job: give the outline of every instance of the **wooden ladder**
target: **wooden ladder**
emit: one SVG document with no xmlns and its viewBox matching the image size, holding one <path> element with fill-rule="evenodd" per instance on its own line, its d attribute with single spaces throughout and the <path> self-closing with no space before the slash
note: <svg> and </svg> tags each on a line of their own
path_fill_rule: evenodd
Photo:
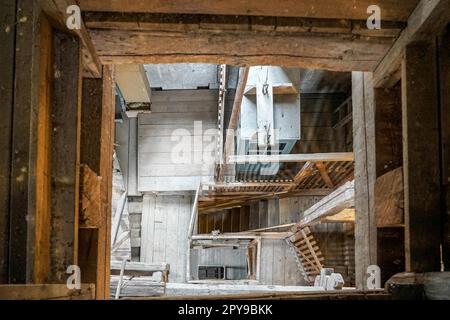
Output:
<svg viewBox="0 0 450 320">
<path fill-rule="evenodd" d="M 292 229 L 293 235 L 287 238 L 286 241 L 295 256 L 300 272 L 304 278 L 309 283 L 314 283 L 315 277 L 320 274 L 320 271 L 323 267 L 324 258 L 321 251 L 310 230 L 309 227 L 302 227 L 294 226 Z"/>
</svg>

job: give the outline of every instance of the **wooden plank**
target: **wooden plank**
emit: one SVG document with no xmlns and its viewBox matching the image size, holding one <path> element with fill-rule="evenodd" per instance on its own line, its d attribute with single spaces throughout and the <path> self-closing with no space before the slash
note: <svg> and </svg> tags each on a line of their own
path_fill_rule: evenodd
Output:
<svg viewBox="0 0 450 320">
<path fill-rule="evenodd" d="M 223 162 L 227 164 L 229 156 L 234 154 L 234 150 L 235 148 L 234 143 L 235 135 L 239 119 L 240 112 L 245 88 L 248 78 L 250 68 L 246 67 L 239 70 L 239 77 L 234 100 L 231 112 L 230 119 L 228 123 L 228 128 L 226 128 L 225 140 L 223 156 Z M 225 165 L 220 165 L 218 177 L 219 182 L 223 182 L 224 178 L 225 170 Z"/>
<path fill-rule="evenodd" d="M 140 256 L 142 262 L 151 263 L 153 262 L 154 225 L 155 203 L 155 199 L 153 195 L 144 195 L 143 200 L 142 216 L 141 229 L 141 249 Z"/>
<path fill-rule="evenodd" d="M 386 37 L 360 37 L 355 39 L 348 35 L 338 35 L 330 33 L 310 33 L 284 34 L 280 35 L 275 31 L 271 33 L 256 33 L 250 30 L 230 31 L 205 30 L 186 32 L 165 28 L 164 33 L 159 30 L 144 30 L 90 29 L 90 34 L 102 62 L 106 64 L 117 64 L 132 63 L 137 64 L 160 63 L 200 62 L 207 63 L 225 63 L 231 65 L 276 65 L 290 67 L 314 68 L 338 71 L 349 71 L 353 70 L 372 71 L 383 57 L 391 45 L 394 39 Z M 129 39 L 119 44 L 117 39 Z"/>
<path fill-rule="evenodd" d="M 297 162 L 305 162 L 312 161 L 310 162 L 327 161 L 354 161 L 354 156 L 352 152 L 341 152 L 339 153 L 323 153 L 301 154 L 292 154 L 270 155 L 247 155 L 229 156 L 228 162 L 231 164 L 260 163 Z"/>
<path fill-rule="evenodd" d="M 86 0 L 80 0 L 79 2 L 83 11 L 104 11 L 127 12 L 164 13 L 209 14 L 232 15 L 270 16 L 324 18 L 331 19 L 348 19 L 346 18 L 366 20 L 368 16 L 367 9 L 373 3 L 369 0 L 358 1 L 356 4 L 345 1 L 321 0 L 317 1 L 312 5 L 306 2 L 300 2 L 293 0 L 283 0 L 262 6 L 260 2 L 256 0 L 247 1 L 244 3 L 238 0 L 224 1 L 217 2 L 213 7 L 206 1 L 197 0 L 181 1 L 154 1 L 151 6 L 136 0 L 128 1 L 126 4 L 110 0 L 102 0 L 93 2 Z M 418 1 L 412 1 L 402 0 L 400 1 L 380 1 L 377 3 L 380 7 L 383 13 L 383 20 L 401 21 L 406 19 Z"/>
<path fill-rule="evenodd" d="M 37 202 L 36 187 L 37 155 L 37 137 L 39 98 L 39 50 L 35 50 L 39 45 L 39 27 L 38 23 L 40 11 L 36 1 L 17 0 L 17 12 L 15 16 L 16 26 L 15 52 L 14 65 L 15 69 L 14 84 L 13 130 L 11 138 L 13 151 L 11 159 L 10 220 L 10 235 L 9 270 L 9 283 L 24 283 L 31 282 L 33 277 L 35 227 L 34 222 Z M 11 30 L 15 27 L 10 25 Z"/>
<path fill-rule="evenodd" d="M 276 226 L 279 225 L 279 199 L 272 199 L 268 200 L 268 227 Z"/>
<path fill-rule="evenodd" d="M 249 225 L 250 211 L 250 207 L 248 206 L 242 206 L 240 212 L 240 229 L 241 231 L 245 231 L 249 230 Z"/>
<path fill-rule="evenodd" d="M 319 171 L 322 178 L 328 187 L 328 188 L 333 189 L 334 189 L 334 184 L 331 179 L 327 172 L 326 166 L 325 166 L 323 162 L 316 162 L 315 164 Z"/>
<path fill-rule="evenodd" d="M 436 47 L 434 41 L 427 41 L 408 45 L 402 63 L 402 108 L 403 130 L 403 162 L 405 193 L 405 245 L 406 271 L 424 272 L 440 270 L 441 219 L 440 168 L 438 107 L 439 109 L 437 82 Z"/>
<path fill-rule="evenodd" d="M 372 74 L 370 73 L 352 72 L 352 79 L 353 126 L 353 148 L 355 155 L 355 208 L 356 212 L 355 231 L 355 253 L 356 283 L 357 288 L 365 288 L 366 284 L 366 271 L 368 266 L 376 263 L 376 230 L 374 206 L 374 186 L 376 177 L 375 156 L 375 117 L 374 94 Z"/>
<path fill-rule="evenodd" d="M 66 284 L 20 284 L 16 285 L 0 285 L 0 299 L 5 300 L 95 300 L 95 284 L 81 284 L 81 290 L 73 289 L 75 290 L 68 289 Z"/>
<path fill-rule="evenodd" d="M 83 164 L 80 171 L 80 206 L 79 223 L 80 227 L 101 227 L 104 223 L 105 218 L 101 203 L 101 178 L 92 170 L 88 166 Z"/>
<path fill-rule="evenodd" d="M 16 34 L 15 20 L 16 12 L 16 2 L 4 0 L 0 2 L 0 20 L 3 21 L 5 32 L 0 32 L 0 43 L 2 43 L 2 50 L 0 50 L 0 59 L 3 63 L 0 67 L 0 81 L 2 84 L 0 87 L 0 95 L 3 101 L 2 116 L 0 119 L 0 145 L 2 149 L 0 153 L 0 179 L 2 182 L 0 185 L 0 283 L 8 283 L 9 251 L 10 192 L 11 186 L 10 174 L 11 170 L 11 157 L 12 153 L 11 144 L 12 129 L 14 85 L 14 58 L 15 54 L 14 45 Z"/>
<path fill-rule="evenodd" d="M 231 232 L 237 232 L 241 231 L 240 228 L 239 221 L 240 223 L 240 209 L 238 208 L 235 208 L 231 209 Z"/>
<path fill-rule="evenodd" d="M 255 201 L 255 202 L 250 203 L 249 218 L 249 230 L 256 229 L 259 227 L 259 201 Z"/>
<path fill-rule="evenodd" d="M 69 30 L 67 27 L 66 20 L 68 18 L 67 9 L 70 5 L 77 5 L 77 2 L 73 0 L 39 0 L 39 4 L 41 5 L 42 9 L 59 29 L 74 34 L 79 37 L 82 45 L 83 57 L 84 57 L 83 62 L 85 70 L 87 75 L 97 78 L 102 78 L 102 67 L 93 44 L 88 33 L 83 21 L 80 29 Z"/>
<path fill-rule="evenodd" d="M 447 271 L 450 270 L 450 91 L 445 84 L 450 83 L 450 30 L 448 26 L 446 31 L 439 40 L 438 44 L 439 50 L 439 57 L 440 93 L 441 101 L 440 105 L 441 127 L 441 149 L 442 156 L 441 160 L 442 172 L 442 181 L 446 208 L 447 212 L 444 212 L 444 232 L 443 249 L 442 249 L 444 265 Z"/>
<path fill-rule="evenodd" d="M 52 217 L 51 234 L 51 268 L 53 272 L 49 277 L 55 283 L 65 283 L 67 277 L 66 270 L 69 265 L 77 264 L 78 245 L 77 241 L 78 227 L 79 193 L 80 138 L 81 98 L 81 59 L 82 59 L 79 41 L 77 37 L 63 33 L 59 31 L 54 31 L 53 40 L 53 47 L 60 49 L 54 51 L 54 71 L 55 77 L 53 83 L 54 98 L 52 105 L 52 156 L 51 161 L 52 165 L 51 172 L 52 191 L 51 213 Z"/>
<path fill-rule="evenodd" d="M 355 198 L 354 181 L 345 184 L 337 189 L 329 195 L 325 197 L 305 211 L 301 220 L 300 223 L 301 226 L 314 224 L 325 218 L 336 214 L 345 209 L 353 207 L 355 204 Z"/>
<path fill-rule="evenodd" d="M 82 95 L 81 131 L 81 162 L 86 165 L 100 176 L 100 167 L 102 138 L 101 133 L 94 133 L 102 119 L 103 111 L 103 94 L 102 79 L 83 78 Z"/>
<path fill-rule="evenodd" d="M 39 169 L 36 173 L 36 181 L 37 205 L 35 223 L 35 250 L 34 273 L 34 283 L 45 283 L 47 277 L 50 272 L 50 241 L 51 219 L 50 208 L 51 196 L 50 192 L 51 168 L 51 108 L 53 67 L 52 54 L 52 30 L 49 21 L 43 16 L 41 16 L 40 43 L 40 59 L 39 100 L 38 123 L 37 154 L 37 161 Z"/>
<path fill-rule="evenodd" d="M 375 211 L 377 227 L 398 226 L 404 224 L 404 195 L 403 172 L 403 168 L 399 167 L 377 178 L 375 185 Z"/>
<path fill-rule="evenodd" d="M 177 238 L 179 233 L 183 233 L 182 227 L 183 227 L 180 223 L 181 200 L 180 197 L 174 197 L 170 203 L 166 204 L 167 208 L 167 222 L 165 240 L 165 259 L 160 262 L 165 262 L 172 266 L 173 266 L 173 274 L 169 274 L 169 282 L 176 282 L 176 278 L 179 271 L 177 267 L 177 262 L 181 257 L 179 256 L 178 247 L 183 240 Z"/>
<path fill-rule="evenodd" d="M 400 79 L 400 75 L 401 56 L 403 51 L 408 44 L 414 41 L 428 39 L 434 35 L 437 35 L 446 25 L 450 17 L 450 0 L 421 0 L 409 17 L 407 26 L 402 32 L 397 40 L 377 67 L 374 72 L 374 87 L 390 87 L 395 85 Z"/>
</svg>

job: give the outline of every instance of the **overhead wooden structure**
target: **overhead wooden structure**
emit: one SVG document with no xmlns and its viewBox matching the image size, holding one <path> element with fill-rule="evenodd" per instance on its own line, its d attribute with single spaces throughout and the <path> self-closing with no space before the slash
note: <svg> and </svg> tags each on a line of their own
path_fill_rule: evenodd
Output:
<svg viewBox="0 0 450 320">
<path fill-rule="evenodd" d="M 287 179 L 273 180 L 265 180 L 260 176 L 249 176 L 240 182 L 203 184 L 199 200 L 199 211 L 204 212 L 240 206 L 251 200 L 264 199 L 275 197 L 282 197 L 308 195 L 327 195 L 344 183 L 353 179 L 353 161 L 316 161 L 300 162 L 300 169 L 298 173 L 287 173 Z M 327 156 L 323 154 L 317 158 L 321 160 Z M 300 155 L 286 155 L 294 158 Z M 352 156 L 346 155 L 347 159 L 352 159 Z M 310 154 L 307 158 L 313 158 Z"/>
</svg>

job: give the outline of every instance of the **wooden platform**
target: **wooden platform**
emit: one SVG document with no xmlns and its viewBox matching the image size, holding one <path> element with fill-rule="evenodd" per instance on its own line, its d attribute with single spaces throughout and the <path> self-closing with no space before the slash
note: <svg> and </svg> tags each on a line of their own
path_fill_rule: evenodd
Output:
<svg viewBox="0 0 450 320">
<path fill-rule="evenodd" d="M 320 196 L 326 196 L 347 182 L 353 180 L 354 170 L 354 161 L 311 161 L 299 162 L 296 166 L 300 168 L 297 172 L 284 172 L 287 177 L 286 179 L 272 180 L 263 180 L 261 176 L 247 177 L 243 180 L 235 182 L 214 183 L 202 185 L 198 208 L 200 213 L 210 211 L 218 210 L 240 206 L 251 200 L 266 199 L 277 197 L 283 197 L 307 195 Z"/>
</svg>

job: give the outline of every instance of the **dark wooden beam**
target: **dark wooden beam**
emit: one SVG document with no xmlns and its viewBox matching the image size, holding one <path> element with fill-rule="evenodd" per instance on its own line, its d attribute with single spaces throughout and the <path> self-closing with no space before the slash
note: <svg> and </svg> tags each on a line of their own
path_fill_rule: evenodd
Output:
<svg viewBox="0 0 450 320">
<path fill-rule="evenodd" d="M 275 65 L 325 69 L 340 71 L 349 71 L 353 70 L 372 71 L 390 48 L 402 26 L 392 24 L 381 31 L 368 31 L 361 21 L 322 20 L 289 18 L 206 16 L 168 16 L 164 15 L 85 13 L 85 21 L 101 60 L 108 64 L 133 63 L 211 62 L 235 65 Z"/>
<path fill-rule="evenodd" d="M 441 96 L 440 107 L 441 146 L 442 150 L 441 165 L 443 192 L 443 196 L 445 203 L 445 209 L 443 213 L 444 222 L 443 226 L 444 230 L 443 248 L 442 248 L 445 270 L 450 271 L 450 91 L 449 87 L 450 81 L 450 26 L 448 26 L 445 33 L 439 38 L 438 46 L 439 52 L 440 98 Z"/>
<path fill-rule="evenodd" d="M 317 0 L 313 2 L 292 0 L 280 0 L 276 2 L 263 2 L 256 0 L 243 1 L 239 0 L 223 0 L 215 1 L 213 5 L 209 1 L 199 0 L 190 0 L 186 1 L 180 0 L 171 1 L 157 0 L 150 3 L 137 0 L 120 1 L 108 0 L 98 0 L 94 1 L 84 0 L 77 0 L 84 11 L 104 11 L 127 12 L 164 13 L 179 14 L 183 13 L 190 14 L 220 14 L 236 16 L 237 15 L 251 15 L 293 17 L 304 17 L 334 19 L 360 19 L 364 20 L 368 18 L 367 8 L 371 5 L 375 4 L 380 6 L 383 18 L 388 21 L 405 21 L 417 3 L 417 0 L 410 1 L 408 0 L 380 0 L 376 1 L 368 0 L 362 0 L 355 2 L 344 0 Z"/>
<path fill-rule="evenodd" d="M 66 270 L 68 266 L 77 264 L 78 240 L 79 177 L 80 155 L 80 138 L 82 57 L 80 41 L 76 36 L 59 31 L 55 31 L 53 36 L 54 58 L 54 71 L 52 109 L 52 146 L 51 171 L 52 193 L 51 212 L 52 218 L 51 231 L 51 269 L 50 282 L 55 283 L 65 283 L 67 278 Z"/>
<path fill-rule="evenodd" d="M 367 277 L 366 272 L 368 266 L 376 264 L 377 256 L 377 235 L 374 205 L 374 191 L 376 175 L 375 140 L 375 108 L 374 93 L 372 73 L 352 72 L 352 79 L 353 126 L 353 148 L 355 156 L 355 208 L 356 212 L 355 221 L 355 279 L 357 288 L 362 289 L 366 288 L 366 281 Z"/>
<path fill-rule="evenodd" d="M 436 45 L 434 41 L 425 41 L 408 45 L 402 60 L 402 99 L 403 139 L 403 162 L 405 191 L 405 266 L 407 272 L 440 271 L 441 215 L 440 172 L 438 103 Z"/>
<path fill-rule="evenodd" d="M 384 58 L 376 68 L 374 74 L 374 83 L 375 87 L 391 87 L 399 82 L 401 75 L 400 68 L 402 57 L 402 53 L 407 45 L 413 41 L 424 40 L 437 35 L 442 31 L 449 21 L 450 17 L 450 0 L 421 0 L 408 19 L 407 27 L 403 30 L 399 37 Z"/>
<path fill-rule="evenodd" d="M 0 43 L 2 43 L 2 50 L 0 50 L 0 60 L 2 63 L 0 66 L 0 95 L 2 98 L 2 115 L 0 118 L 0 145 L 1 149 L 0 156 L 0 193 L 0 284 L 8 283 L 9 251 L 9 231 L 10 209 L 10 190 L 11 186 L 10 182 L 11 160 L 12 151 L 11 144 L 12 126 L 14 86 L 14 64 L 15 50 L 14 45 L 16 33 L 15 23 L 16 9 L 16 1 L 4 0 L 0 0 L 0 19 L 3 23 L 4 32 L 0 32 Z"/>
<path fill-rule="evenodd" d="M 16 27 L 15 54 L 14 65 L 15 69 L 12 145 L 12 150 L 10 208 L 10 251 L 9 282 L 14 283 L 25 283 L 33 281 L 35 227 L 34 223 L 36 208 L 36 197 L 37 145 L 39 69 L 39 56 L 37 48 L 39 47 L 39 19 L 40 11 L 37 1 L 17 0 Z"/>
</svg>

